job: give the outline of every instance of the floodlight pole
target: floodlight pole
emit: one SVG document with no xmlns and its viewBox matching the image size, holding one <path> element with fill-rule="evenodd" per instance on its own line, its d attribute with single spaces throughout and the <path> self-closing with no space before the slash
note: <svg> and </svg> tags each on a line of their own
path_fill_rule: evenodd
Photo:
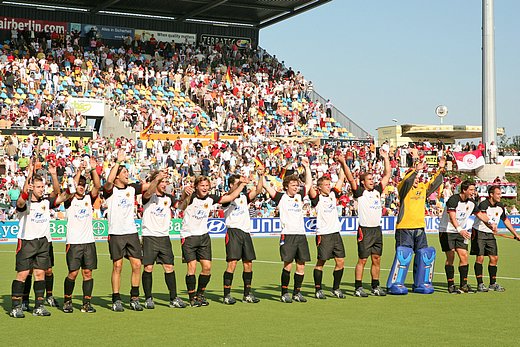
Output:
<svg viewBox="0 0 520 347">
<path fill-rule="evenodd" d="M 496 102 L 495 79 L 494 38 L 494 0 L 482 0 L 482 139 L 484 144 L 488 145 L 494 140 L 496 144 Z"/>
</svg>

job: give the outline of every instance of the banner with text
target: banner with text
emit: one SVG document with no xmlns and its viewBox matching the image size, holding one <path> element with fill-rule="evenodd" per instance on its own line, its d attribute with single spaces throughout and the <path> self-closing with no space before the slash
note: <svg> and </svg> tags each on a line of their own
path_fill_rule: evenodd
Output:
<svg viewBox="0 0 520 347">
<path fill-rule="evenodd" d="M 149 40 L 153 34 L 155 39 L 159 42 L 169 42 L 174 41 L 175 43 L 188 44 L 192 44 L 192 45 L 196 44 L 196 34 L 185 33 L 173 32 L 168 32 L 156 31 L 140 29 L 136 29 L 134 35 L 135 39 L 145 42 L 149 41 Z"/>
<path fill-rule="evenodd" d="M 251 222 L 251 234 L 256 237 L 269 236 L 278 236 L 281 232 L 281 223 L 279 218 L 253 218 Z M 0 243 L 16 243 L 19 228 L 18 221 L 6 221 L 0 224 Z M 52 241 L 63 242 L 66 240 L 67 222 L 62 220 L 53 220 L 50 225 Z M 358 217 L 340 217 L 341 225 L 341 233 L 344 235 L 356 235 L 358 227 Z M 224 237 L 227 230 L 224 219 L 209 219 L 208 224 L 208 230 L 211 235 L 217 237 Z M 108 224 L 107 220 L 93 220 L 93 232 L 96 240 L 106 240 L 108 237 Z M 384 234 L 393 234 L 395 230 L 395 217 L 383 217 L 381 221 L 381 227 Z M 425 217 L 426 227 L 425 229 L 427 233 L 434 233 L 438 232 L 440 219 L 437 217 Z M 172 219 L 170 227 L 170 238 L 175 239 L 179 238 L 182 225 L 182 219 Z M 314 235 L 316 226 L 316 218 L 305 218 L 305 228 L 308 235 Z M 520 228 L 520 215 L 511 215 L 509 217 L 513 227 Z M 135 220 L 139 234 L 141 234 L 141 220 Z M 498 225 L 500 231 L 508 231 L 502 221 Z M 472 218 L 465 227 L 470 229 L 472 222 Z"/>
<path fill-rule="evenodd" d="M 87 116 L 100 118 L 104 117 L 104 100 L 100 99 L 86 98 L 78 98 L 72 97 L 70 98 L 72 106 L 75 111 L 80 113 L 84 116 Z"/>
<path fill-rule="evenodd" d="M 205 34 L 200 35 L 199 44 L 212 46 L 218 44 L 216 43 L 221 43 L 225 45 L 230 45 L 235 44 L 239 48 L 247 48 L 251 43 L 251 39 L 243 37 L 236 37 L 216 35 Z"/>
<path fill-rule="evenodd" d="M 41 20 L 37 20 L 21 18 L 4 17 L 0 17 L 0 30 L 17 30 L 22 31 L 47 32 L 55 32 L 61 34 L 65 34 L 69 23 L 63 22 L 58 22 Z"/>
<path fill-rule="evenodd" d="M 94 32 L 98 38 L 112 40 L 121 40 L 127 36 L 134 37 L 134 29 L 130 28 L 101 25 L 87 24 L 82 24 L 81 27 L 81 32 L 80 32 L 83 37 L 87 36 L 90 31 Z"/>
</svg>

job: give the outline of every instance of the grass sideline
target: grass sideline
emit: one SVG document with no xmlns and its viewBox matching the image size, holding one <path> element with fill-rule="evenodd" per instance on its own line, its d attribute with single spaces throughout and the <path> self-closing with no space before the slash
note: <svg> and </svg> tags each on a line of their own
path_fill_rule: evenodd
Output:
<svg viewBox="0 0 520 347">
<path fill-rule="evenodd" d="M 350 295 L 343 301 L 332 297 L 329 290 L 332 280 L 332 263 L 328 263 L 324 275 L 324 284 L 327 289 L 327 300 L 313 299 L 312 263 L 307 268 L 302 292 L 310 300 L 306 303 L 282 304 L 279 300 L 280 265 L 277 238 L 254 238 L 258 260 L 254 265 L 253 287 L 257 296 L 262 300 L 259 304 L 244 304 L 239 302 L 233 306 L 222 305 L 222 274 L 225 269 L 224 239 L 213 239 L 213 276 L 208 287 L 209 306 L 200 308 L 171 309 L 167 307 L 168 296 L 161 269 L 157 268 L 153 275 L 157 309 L 137 313 L 128 309 L 129 277 L 129 262 L 124 263 L 121 290 L 125 304 L 125 313 L 116 313 L 108 310 L 111 298 L 110 279 L 111 264 L 106 243 L 98 242 L 99 269 L 94 272 L 95 282 L 93 304 L 98 311 L 94 315 L 79 312 L 81 279 L 77 281 L 74 300 L 75 308 L 74 314 L 66 314 L 51 307 L 52 317 L 34 317 L 28 314 L 25 319 L 12 319 L 6 314 L 10 306 L 10 286 L 14 276 L 14 245 L 0 245 L 0 280 L 1 303 L 5 313 L 0 318 L 3 332 L 0 336 L 0 343 L 14 345 L 36 344 L 43 346 L 65 343 L 69 345 L 114 345 L 141 346 L 145 344 L 174 344 L 183 346 L 220 345 L 369 345 L 455 345 L 463 346 L 493 344 L 501 346 L 516 346 L 520 335 L 516 327 L 520 305 L 520 271 L 517 265 L 520 260 L 520 243 L 508 239 L 498 238 L 500 253 L 498 280 L 507 290 L 503 293 L 479 293 L 472 295 L 448 295 L 446 290 L 442 253 L 437 255 L 434 283 L 437 291 L 433 294 L 360 298 L 351 296 L 353 289 L 353 270 L 357 257 L 355 237 L 348 236 L 343 238 L 347 249 L 346 267 L 342 287 Z M 56 243 L 55 292 L 61 305 L 66 268 L 63 243 Z M 394 239 L 385 235 L 381 282 L 385 283 L 393 257 Z M 176 256 L 177 284 L 181 297 L 187 298 L 184 282 L 185 267 Z M 238 299 L 242 297 L 241 264 L 235 274 L 232 293 Z M 429 235 L 429 243 L 440 251 L 437 235 Z M 474 285 L 473 260 L 471 256 L 469 283 Z M 308 238 L 313 260 L 316 255 L 313 238 Z M 180 255 L 180 242 L 173 240 L 174 254 Z M 369 272 L 365 271 L 364 282 L 367 289 L 370 281 Z M 407 279 L 407 284 L 412 282 L 411 272 Z M 484 268 L 487 276 L 487 262 Z"/>
</svg>

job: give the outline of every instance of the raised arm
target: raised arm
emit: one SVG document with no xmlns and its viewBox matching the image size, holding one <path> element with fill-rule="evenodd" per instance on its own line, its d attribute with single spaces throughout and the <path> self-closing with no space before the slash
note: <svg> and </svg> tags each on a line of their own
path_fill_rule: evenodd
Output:
<svg viewBox="0 0 520 347">
<path fill-rule="evenodd" d="M 251 189 L 248 193 L 248 197 L 249 201 L 250 201 L 254 200 L 256 196 L 262 193 L 263 187 L 263 177 L 265 173 L 265 168 L 262 166 L 257 169 L 258 176 L 258 180 L 255 189 Z"/>
<path fill-rule="evenodd" d="M 97 160 L 94 156 L 90 156 L 90 167 L 91 167 L 90 171 L 93 184 L 92 188 L 91 189 L 91 194 L 93 197 L 98 196 L 100 188 L 101 188 L 101 181 L 96 169 L 97 164 Z"/>
<path fill-rule="evenodd" d="M 189 203 L 189 201 L 194 192 L 194 188 L 192 186 L 188 186 L 183 190 L 182 194 L 181 199 L 177 208 L 178 208 L 184 211 L 187 207 Z"/>
<path fill-rule="evenodd" d="M 148 188 L 143 194 L 143 199 L 150 199 L 154 192 L 156 191 L 157 187 L 161 181 L 163 179 L 167 177 L 167 173 L 165 170 L 161 170 L 156 176 L 154 180 L 149 184 Z"/>
<path fill-rule="evenodd" d="M 272 198 L 274 198 L 277 192 L 276 191 L 267 181 L 265 175 L 261 177 L 263 187 L 267 192 L 270 196 Z"/>
<path fill-rule="evenodd" d="M 116 179 L 118 169 L 120 165 L 124 162 L 125 158 L 125 152 L 121 149 L 118 150 L 116 162 L 112 167 L 104 187 L 105 190 L 110 191 L 113 189 L 114 183 L 115 177 Z"/>
<path fill-rule="evenodd" d="M 301 162 L 304 167 L 305 171 L 305 191 L 307 195 L 310 190 L 311 190 L 312 186 L 312 177 L 309 160 L 307 157 L 305 157 L 301 159 Z"/>
<path fill-rule="evenodd" d="M 58 179 L 56 166 L 54 162 L 49 162 L 48 171 L 51 176 L 53 190 L 50 194 L 50 197 L 55 197 L 59 195 L 61 191 L 61 189 L 60 184 Z"/>
<path fill-rule="evenodd" d="M 245 186 L 249 183 L 249 179 L 246 177 L 242 176 L 241 178 L 240 176 L 240 184 L 238 188 L 236 189 L 230 194 L 223 195 L 220 200 L 220 203 L 223 204 L 230 202 L 237 198 L 240 194 Z"/>
<path fill-rule="evenodd" d="M 18 199 L 16 204 L 18 208 L 23 208 L 25 205 L 27 200 L 29 200 L 33 189 L 32 180 L 34 168 L 33 158 L 31 158 L 27 169 L 28 171 L 28 175 L 25 181 L 20 195 Z"/>
<path fill-rule="evenodd" d="M 384 161 L 384 171 L 383 176 L 380 182 L 381 185 L 383 189 L 387 186 L 391 176 L 391 167 L 389 159 L 389 153 L 383 149 L 381 147 L 380 152 L 379 152 Z"/>
<path fill-rule="evenodd" d="M 345 177 L 348 180 L 350 185 L 353 190 L 357 189 L 357 183 L 354 178 L 347 164 L 343 155 L 338 153 L 334 155 L 334 160 L 339 163 L 340 163 L 341 167 L 337 183 L 336 182 L 335 188 L 336 190 L 341 191 L 345 181 Z"/>
</svg>

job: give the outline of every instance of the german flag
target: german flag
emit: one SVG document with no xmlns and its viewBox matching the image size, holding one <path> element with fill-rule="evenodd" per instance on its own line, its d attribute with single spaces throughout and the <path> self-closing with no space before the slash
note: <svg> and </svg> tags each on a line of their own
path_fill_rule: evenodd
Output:
<svg viewBox="0 0 520 347">
<path fill-rule="evenodd" d="M 268 151 L 269 155 L 277 155 L 282 152 L 281 151 L 281 150 L 279 146 L 273 146 L 275 147 L 268 146 Z"/>
<path fill-rule="evenodd" d="M 195 137 L 198 137 L 200 132 L 200 129 L 198 125 L 194 128 L 194 131 Z"/>
<path fill-rule="evenodd" d="M 212 138 L 210 138 L 214 141 L 219 141 L 219 133 L 220 132 L 216 131 L 212 133 Z"/>
<path fill-rule="evenodd" d="M 255 166 L 259 167 L 263 167 L 264 165 L 261 159 L 257 156 L 254 158 Z"/>
<path fill-rule="evenodd" d="M 258 115 L 263 118 L 263 116 L 264 118 L 266 114 L 264 110 L 260 108 L 258 110 Z"/>
<path fill-rule="evenodd" d="M 141 132 L 141 135 L 146 135 L 153 125 L 154 122 L 152 120 L 149 125 Z"/>
<path fill-rule="evenodd" d="M 230 89 L 232 85 L 231 68 L 232 67 L 228 66 L 225 78 L 225 82 L 228 89 Z"/>
</svg>

